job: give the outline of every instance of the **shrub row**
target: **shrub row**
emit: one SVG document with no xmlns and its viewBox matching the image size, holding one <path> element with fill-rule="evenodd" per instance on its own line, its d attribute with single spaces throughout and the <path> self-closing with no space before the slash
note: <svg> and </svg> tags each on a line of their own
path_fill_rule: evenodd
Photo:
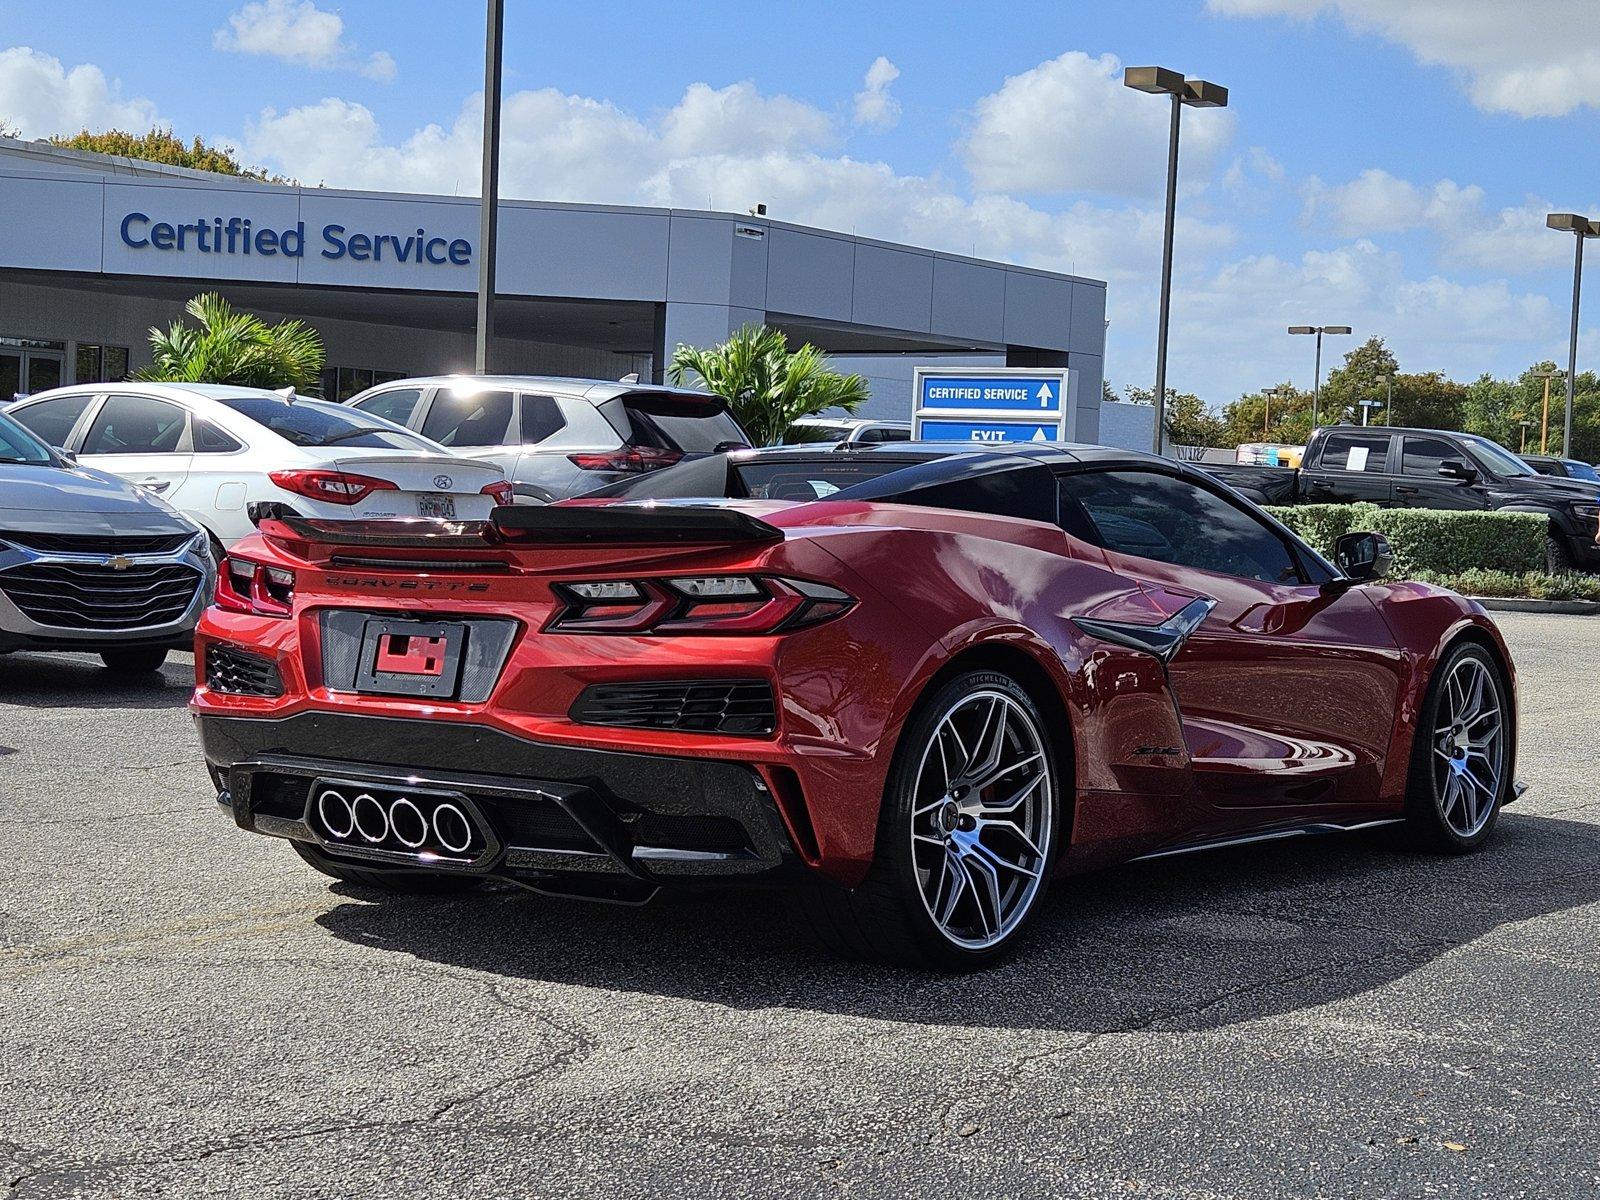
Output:
<svg viewBox="0 0 1600 1200">
<path fill-rule="evenodd" d="M 1424 572 L 1455 575 L 1475 570 L 1519 574 L 1538 572 L 1545 567 L 1547 518 L 1534 513 L 1381 508 L 1368 502 L 1345 505 L 1308 505 L 1269 508 L 1271 513 L 1322 552 L 1331 556 L 1336 538 L 1351 531 L 1370 531 L 1385 534 L 1395 555 L 1394 575 L 1414 578 Z"/>
<path fill-rule="evenodd" d="M 1414 575 L 1420 581 L 1440 585 L 1464 595 L 1480 597 L 1506 597 L 1554 600 L 1577 600 L 1600 601 L 1600 577 L 1573 573 L 1549 574 L 1538 572 L 1515 574 L 1506 572 L 1475 569 L 1455 574 L 1419 572 Z"/>
</svg>

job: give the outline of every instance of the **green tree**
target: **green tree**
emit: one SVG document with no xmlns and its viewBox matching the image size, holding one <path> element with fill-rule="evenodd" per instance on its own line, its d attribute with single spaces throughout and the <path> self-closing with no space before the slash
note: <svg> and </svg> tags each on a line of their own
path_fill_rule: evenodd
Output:
<svg viewBox="0 0 1600 1200">
<path fill-rule="evenodd" d="M 105 154 L 277 183 L 290 182 L 281 176 L 271 174 L 263 169 L 244 166 L 229 150 L 207 145 L 197 136 L 187 145 L 169 129 L 155 128 L 144 134 L 136 134 L 114 129 L 98 133 L 84 129 L 70 136 L 58 135 L 48 139 L 52 145 L 75 150 Z"/>
<path fill-rule="evenodd" d="M 135 377 L 143 380 L 220 383 L 276 389 L 286 387 L 309 391 L 317 385 L 325 359 L 324 345 L 315 330 L 297 319 L 269 325 L 252 314 L 237 311 L 217 293 L 206 293 L 190 299 L 185 309 L 196 322 L 192 326 L 176 320 L 166 331 L 152 327 L 149 332 L 154 363 Z"/>
<path fill-rule="evenodd" d="M 1374 418 L 1380 418 L 1386 424 L 1459 431 L 1464 427 L 1468 395 L 1467 388 L 1436 371 L 1423 374 L 1398 374 L 1393 377 L 1391 402 L 1387 387 L 1380 382 L 1384 390 L 1374 397 L 1386 400 L 1386 408 L 1374 411 Z"/>
<path fill-rule="evenodd" d="M 1360 346 L 1345 355 L 1343 364 L 1331 372 L 1321 391 L 1320 420 L 1325 425 L 1347 421 L 1360 422 L 1360 400 L 1385 401 L 1388 388 L 1383 377 L 1399 375 L 1398 362 L 1381 337 L 1373 336 Z"/>
<path fill-rule="evenodd" d="M 1164 415 L 1166 436 L 1170 442 L 1180 445 L 1215 447 L 1229 445 L 1223 439 L 1223 423 L 1198 396 L 1168 388 Z M 1142 405 L 1152 405 L 1154 400 L 1154 389 L 1128 385 L 1125 390 L 1127 402 Z"/>
<path fill-rule="evenodd" d="M 1222 446 L 1233 446 L 1255 442 L 1304 445 L 1312 428 L 1312 392 L 1297 389 L 1287 381 L 1272 388 L 1245 394 L 1224 408 L 1221 418 Z"/>
<path fill-rule="evenodd" d="M 672 382 L 680 385 L 691 376 L 728 403 L 731 412 L 757 445 L 776 445 L 796 420 L 837 410 L 852 414 L 871 394 L 866 379 L 858 374 L 842 374 L 831 369 L 828 356 L 809 343 L 791 352 L 783 331 L 764 325 L 748 324 L 736 331 L 724 344 L 708 349 L 678 345 L 668 366 Z"/>
</svg>

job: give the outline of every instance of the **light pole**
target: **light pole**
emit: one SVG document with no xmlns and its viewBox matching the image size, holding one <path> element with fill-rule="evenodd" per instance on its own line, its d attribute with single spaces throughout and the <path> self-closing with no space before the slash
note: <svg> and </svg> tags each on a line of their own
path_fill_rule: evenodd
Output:
<svg viewBox="0 0 1600 1200">
<path fill-rule="evenodd" d="M 1312 428 L 1317 428 L 1320 416 L 1319 406 L 1320 392 L 1320 362 L 1323 334 L 1338 335 L 1347 335 L 1352 333 L 1352 326 L 1296 326 L 1286 328 L 1290 335 L 1316 335 L 1315 371 L 1313 399 Z"/>
<path fill-rule="evenodd" d="M 1270 419 L 1270 406 L 1273 398 L 1281 394 L 1281 384 L 1261 389 L 1264 400 L 1263 437 L 1264 442 L 1269 439 Z"/>
<path fill-rule="evenodd" d="M 475 345 L 475 371 L 482 375 L 489 370 L 491 345 L 494 335 L 494 308 L 500 139 L 503 0 L 487 0 L 481 194 L 477 306 Z"/>
<path fill-rule="evenodd" d="M 1550 390 L 1552 379 L 1562 378 L 1564 373 L 1558 369 L 1553 370 L 1533 372 L 1534 377 L 1543 379 L 1543 396 L 1540 447 L 1541 456 L 1549 451 L 1547 445 L 1548 437 Z"/>
<path fill-rule="evenodd" d="M 1180 125 L 1182 106 L 1203 107 L 1226 107 L 1229 91 L 1224 87 L 1202 80 L 1185 78 L 1181 73 L 1160 67 L 1127 67 L 1124 80 L 1125 86 L 1147 93 L 1169 95 L 1171 104 L 1159 311 L 1155 393 L 1154 452 L 1159 455 L 1163 449 L 1166 390 L 1166 371 Z"/>
<path fill-rule="evenodd" d="M 1578 341 L 1580 290 L 1584 240 L 1588 238 L 1600 237 L 1600 221 L 1570 213 L 1550 213 L 1546 219 L 1547 227 L 1575 234 L 1575 260 L 1569 343 L 1569 363 L 1566 382 L 1566 399 L 1563 430 L 1563 455 L 1569 451 L 1571 441 Z"/>
<path fill-rule="evenodd" d="M 1393 373 L 1379 377 L 1384 381 L 1386 386 L 1385 415 L 1385 422 L 1390 425 L 1394 424 L 1392 403 L 1393 397 L 1392 387 L 1393 383 Z"/>
<path fill-rule="evenodd" d="M 1528 431 L 1534 422 L 1527 419 L 1523 419 L 1518 422 L 1521 429 L 1521 445 L 1519 450 L 1519 454 L 1526 454 Z"/>
</svg>

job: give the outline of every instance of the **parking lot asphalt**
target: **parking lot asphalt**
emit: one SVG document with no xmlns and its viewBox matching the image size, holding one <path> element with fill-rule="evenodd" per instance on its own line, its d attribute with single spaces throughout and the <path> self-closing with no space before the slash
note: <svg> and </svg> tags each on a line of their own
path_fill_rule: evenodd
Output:
<svg viewBox="0 0 1600 1200">
<path fill-rule="evenodd" d="M 975 977 L 943 978 L 837 962 L 798 937 L 777 895 L 702 896 L 630 910 L 550 900 L 506 888 L 459 900 L 387 899 L 312 874 L 282 842 L 243 834 L 216 812 L 185 706 L 191 660 L 175 656 L 159 682 L 120 685 L 87 659 L 31 654 L 0 660 L 0 825 L 7 883 L 0 895 L 0 1176 L 9 1197 L 930 1196 L 1593 1196 L 1600 1192 L 1600 871 L 1600 768 L 1596 764 L 1600 619 L 1506 614 L 1499 618 L 1520 664 L 1524 799 L 1506 812 L 1490 850 L 1465 860 L 1416 857 L 1383 838 L 1307 839 L 1129 867 L 1069 882 L 1052 892 L 1039 933 L 1009 965 Z"/>
</svg>

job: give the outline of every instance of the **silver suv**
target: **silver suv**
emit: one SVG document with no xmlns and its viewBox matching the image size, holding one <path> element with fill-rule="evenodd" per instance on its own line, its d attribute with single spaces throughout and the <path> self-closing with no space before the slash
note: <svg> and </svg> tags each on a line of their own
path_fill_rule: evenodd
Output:
<svg viewBox="0 0 1600 1200">
<path fill-rule="evenodd" d="M 404 425 L 462 455 L 490 461 L 503 468 L 520 503 L 545 503 L 586 493 L 607 483 L 671 465 L 681 460 L 746 446 L 750 441 L 720 398 L 701 392 L 653 385 L 574 378 L 496 375 L 397 379 L 361 393 L 347 401 L 352 406 Z"/>
</svg>

